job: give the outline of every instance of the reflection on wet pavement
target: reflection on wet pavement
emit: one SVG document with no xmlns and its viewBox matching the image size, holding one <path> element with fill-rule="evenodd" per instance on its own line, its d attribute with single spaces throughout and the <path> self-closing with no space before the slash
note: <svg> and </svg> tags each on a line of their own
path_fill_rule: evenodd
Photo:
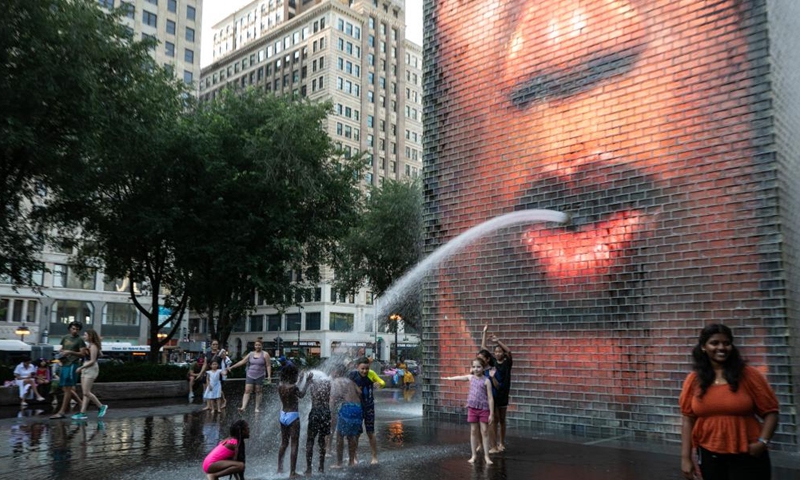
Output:
<svg viewBox="0 0 800 480">
<path fill-rule="evenodd" d="M 108 415 L 101 421 L 96 420 L 96 412 L 90 411 L 88 421 L 48 420 L 49 411 L 1 411 L 0 430 L 0 478 L 55 479 L 76 477 L 120 480 L 137 478 L 202 479 L 202 459 L 227 434 L 230 424 L 241 417 L 237 412 L 241 389 L 226 387 L 228 411 L 215 415 L 198 411 L 202 405 L 172 400 L 111 405 Z M 359 447 L 360 464 L 354 468 L 332 469 L 333 458 L 326 459 L 326 474 L 314 473 L 313 478 L 446 480 L 451 479 L 499 480 L 503 479 L 588 480 L 655 480 L 680 478 L 676 446 L 667 446 L 663 451 L 608 447 L 563 441 L 546 436 L 511 430 L 506 453 L 493 457 L 494 465 L 469 465 L 469 429 L 466 423 L 456 424 L 422 418 L 421 399 L 416 391 L 385 390 L 376 393 L 376 435 L 378 439 L 380 465 L 370 465 L 364 460 L 369 458 L 368 442 L 362 437 Z M 266 408 L 257 416 L 251 411 L 243 417 L 250 423 L 251 437 L 247 442 L 247 479 L 286 478 L 289 474 L 275 475 L 280 434 L 277 422 L 279 406 L 274 396 L 268 395 Z M 301 410 L 302 427 L 298 471 L 305 471 L 305 424 L 310 402 L 304 401 Z M 776 468 L 775 480 L 783 480 L 800 477 L 800 470 Z"/>
</svg>

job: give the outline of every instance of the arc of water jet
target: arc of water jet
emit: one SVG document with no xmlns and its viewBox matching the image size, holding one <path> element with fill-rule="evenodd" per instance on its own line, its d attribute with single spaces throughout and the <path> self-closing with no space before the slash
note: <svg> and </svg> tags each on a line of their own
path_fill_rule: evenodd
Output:
<svg viewBox="0 0 800 480">
<path fill-rule="evenodd" d="M 512 225 L 542 222 L 566 223 L 569 219 L 569 215 L 555 210 L 535 209 L 518 211 L 496 217 L 473 227 L 438 248 L 427 257 L 399 279 L 381 296 L 376 307 L 376 318 L 380 318 L 383 314 L 381 306 L 392 305 L 395 299 L 405 292 L 410 286 L 420 280 L 427 271 L 439 265 L 442 261 L 460 250 L 478 238 L 495 231 Z"/>
</svg>

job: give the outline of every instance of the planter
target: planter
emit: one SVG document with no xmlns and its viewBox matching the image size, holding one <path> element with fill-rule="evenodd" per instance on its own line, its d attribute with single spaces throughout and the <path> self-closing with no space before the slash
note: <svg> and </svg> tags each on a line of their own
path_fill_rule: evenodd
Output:
<svg viewBox="0 0 800 480">
<path fill-rule="evenodd" d="M 165 398 L 185 396 L 188 391 L 188 382 L 185 380 L 174 380 L 170 381 L 153 381 L 131 382 L 103 382 L 95 383 L 91 390 L 104 401 L 109 400 L 127 400 L 153 398 Z M 81 393 L 79 384 L 77 390 Z"/>
<path fill-rule="evenodd" d="M 100 398 L 104 400 L 125 400 L 178 397 L 185 396 L 188 390 L 188 382 L 184 380 L 174 380 L 172 381 L 115 382 L 94 383 L 93 392 Z M 0 406 L 15 406 L 20 404 L 19 392 L 16 386 L 0 388 Z M 75 388 L 81 393 L 80 384 Z M 48 403 L 52 397 L 46 394 Z"/>
</svg>

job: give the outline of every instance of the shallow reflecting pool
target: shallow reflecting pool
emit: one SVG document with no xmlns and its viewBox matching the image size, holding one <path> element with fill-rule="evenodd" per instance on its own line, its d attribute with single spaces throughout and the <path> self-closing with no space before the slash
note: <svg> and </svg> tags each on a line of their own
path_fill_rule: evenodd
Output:
<svg viewBox="0 0 800 480">
<path fill-rule="evenodd" d="M 421 402 L 416 391 L 384 390 L 376 392 L 376 433 L 379 449 L 379 465 L 370 465 L 368 440 L 362 435 L 358 453 L 360 464 L 351 468 L 332 470 L 333 458 L 326 458 L 326 474 L 313 473 L 312 479 L 433 480 L 518 480 L 672 480 L 681 478 L 677 445 L 650 445 L 617 439 L 567 439 L 550 434 L 510 428 L 506 453 L 493 457 L 494 465 L 469 465 L 469 426 L 465 423 L 451 423 L 422 418 Z M 50 410 L 29 410 L 0 409 L 0 479 L 67 479 L 82 478 L 124 480 L 129 479 L 203 479 L 202 459 L 227 434 L 230 424 L 243 417 L 237 411 L 242 387 L 227 384 L 228 410 L 216 415 L 198 411 L 202 406 L 198 400 L 192 404 L 180 399 L 112 403 L 106 418 L 98 422 L 95 411 L 89 412 L 89 421 L 49 420 Z M 244 417 L 250 423 L 251 437 L 247 442 L 247 479 L 287 478 L 289 474 L 276 475 L 280 435 L 278 425 L 279 405 L 273 395 L 267 395 L 262 412 L 256 416 L 251 409 Z M 773 480 L 800 479 L 800 469 L 796 454 L 782 454 L 774 469 Z M 302 400 L 301 406 L 302 429 L 297 471 L 305 472 L 305 426 L 310 400 Z"/>
</svg>

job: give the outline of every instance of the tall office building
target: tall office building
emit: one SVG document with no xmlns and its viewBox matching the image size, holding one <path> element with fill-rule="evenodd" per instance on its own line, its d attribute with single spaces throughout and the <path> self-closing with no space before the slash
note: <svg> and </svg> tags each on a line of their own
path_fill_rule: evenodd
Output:
<svg viewBox="0 0 800 480">
<path fill-rule="evenodd" d="M 121 21 L 134 32 L 134 38 L 155 38 L 159 44 L 152 53 L 157 63 L 173 70 L 178 78 L 195 87 L 200 77 L 200 59 L 202 8 L 202 0 L 98 0 L 99 5 L 106 9 L 121 8 L 126 11 Z"/>
<path fill-rule="evenodd" d="M 421 46 L 406 40 L 405 45 L 405 107 L 404 111 L 405 121 L 405 146 L 404 150 L 405 156 L 405 175 L 415 178 L 421 174 L 422 151 L 422 135 L 423 131 L 422 120 L 422 97 L 423 93 L 422 82 L 422 64 L 423 56 Z"/>
<path fill-rule="evenodd" d="M 370 163 L 363 177 L 364 185 L 379 185 L 385 178 L 398 179 L 418 176 L 421 171 L 422 110 L 421 105 L 421 47 L 405 40 L 405 13 L 403 0 L 256 0 L 214 25 L 214 62 L 203 69 L 199 90 L 200 100 L 212 100 L 225 88 L 258 88 L 280 95 L 297 95 L 316 101 L 330 101 L 335 109 L 327 122 L 328 133 L 348 156 L 363 152 Z M 230 339 L 232 349 L 243 348 L 257 337 L 263 337 L 269 348 L 278 348 L 278 337 L 284 348 L 327 357 L 341 349 L 356 354 L 362 351 L 386 359 L 394 352 L 395 336 L 377 333 L 372 293 L 364 289 L 352 296 L 337 294 L 330 286 L 333 272 L 327 271 L 313 298 L 281 315 L 269 306 L 260 306 L 252 316 L 235 327 Z M 414 347 L 418 339 L 407 332 L 397 339 L 400 351 Z M 190 328 L 200 338 L 204 337 L 200 319 L 193 319 Z"/>
<path fill-rule="evenodd" d="M 43 270 L 35 273 L 34 278 L 41 292 L 28 288 L 13 288 L 8 279 L 0 277 L 0 339 L 23 338 L 14 333 L 23 325 L 31 332 L 24 337 L 26 341 L 58 344 L 60 337 L 67 333 L 67 324 L 75 319 L 99 332 L 106 342 L 128 342 L 134 344 L 146 344 L 148 336 L 148 325 L 132 305 L 128 293 L 128 280 L 108 278 L 101 272 L 96 272 L 88 278 L 81 278 L 69 264 L 69 255 L 74 252 L 50 245 L 41 255 Z M 157 62 L 174 70 L 177 77 L 196 87 L 200 74 L 200 60 L 202 0 L 98 0 L 98 6 L 105 9 L 124 8 L 126 13 L 121 20 L 134 34 L 134 38 L 155 37 L 159 43 L 152 53 Z M 149 296 L 141 296 L 142 304 L 149 304 Z M 48 192 L 41 190 L 42 197 Z"/>
</svg>

